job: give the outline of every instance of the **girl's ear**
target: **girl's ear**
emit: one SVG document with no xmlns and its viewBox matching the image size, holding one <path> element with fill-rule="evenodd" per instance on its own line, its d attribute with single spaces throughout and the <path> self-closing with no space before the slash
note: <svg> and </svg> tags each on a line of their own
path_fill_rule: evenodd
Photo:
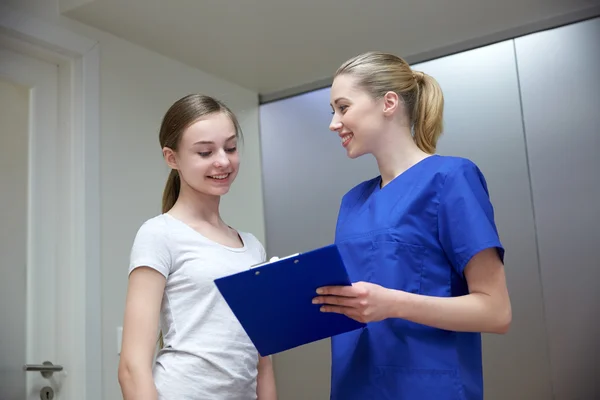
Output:
<svg viewBox="0 0 600 400">
<path fill-rule="evenodd" d="M 163 156 L 167 164 L 171 169 L 175 169 L 176 170 L 178 169 L 177 162 L 177 158 L 175 152 L 171 149 L 167 147 L 163 147 Z"/>
</svg>

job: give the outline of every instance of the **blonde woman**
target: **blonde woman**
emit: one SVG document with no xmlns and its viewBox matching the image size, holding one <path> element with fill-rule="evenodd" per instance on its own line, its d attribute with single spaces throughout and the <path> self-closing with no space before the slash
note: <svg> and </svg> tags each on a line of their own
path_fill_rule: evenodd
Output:
<svg viewBox="0 0 600 400">
<path fill-rule="evenodd" d="M 493 209 L 484 177 L 476 165 L 465 158 L 435 155 L 437 141 L 441 133 L 444 101 L 441 89 L 433 77 L 413 70 L 404 60 L 391 54 L 370 52 L 348 60 L 336 72 L 331 91 L 332 119 L 330 129 L 338 133 L 342 145 L 351 159 L 370 153 L 377 159 L 380 175 L 354 187 L 343 197 L 337 221 L 336 240 L 349 271 L 353 286 L 320 288 L 314 302 L 321 305 L 323 312 L 337 312 L 368 324 L 366 328 L 332 338 L 331 400 L 483 400 L 483 382 L 480 332 L 506 333 L 511 321 L 511 310 L 503 263 L 504 251 L 495 226 Z"/>
</svg>

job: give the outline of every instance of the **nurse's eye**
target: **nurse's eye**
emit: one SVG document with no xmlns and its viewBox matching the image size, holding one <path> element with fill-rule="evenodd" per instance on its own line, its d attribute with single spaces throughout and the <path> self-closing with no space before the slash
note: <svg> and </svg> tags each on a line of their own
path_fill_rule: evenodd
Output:
<svg viewBox="0 0 600 400">
<path fill-rule="evenodd" d="M 237 147 L 233 147 L 225 149 L 226 152 L 231 153 L 235 153 L 237 151 Z"/>
<path fill-rule="evenodd" d="M 338 107 L 339 111 L 343 114 L 344 113 L 346 108 L 348 107 L 346 106 L 340 106 Z M 335 114 L 335 110 L 332 110 L 331 113 L 333 115 Z"/>
<path fill-rule="evenodd" d="M 211 154 L 211 152 L 209 151 L 207 152 L 198 152 L 198 153 L 200 156 L 205 158 L 210 156 Z"/>
</svg>

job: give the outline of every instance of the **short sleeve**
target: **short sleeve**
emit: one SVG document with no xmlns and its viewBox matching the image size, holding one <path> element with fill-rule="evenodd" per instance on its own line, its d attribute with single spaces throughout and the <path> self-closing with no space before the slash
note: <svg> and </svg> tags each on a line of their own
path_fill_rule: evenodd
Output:
<svg viewBox="0 0 600 400">
<path fill-rule="evenodd" d="M 254 254 L 258 253 L 259 261 L 261 263 L 266 261 L 267 257 L 266 251 L 262 243 L 254 234 L 247 232 L 242 232 L 238 231 L 242 238 L 245 244 L 251 249 Z"/>
<path fill-rule="evenodd" d="M 438 229 L 440 242 L 447 257 L 456 271 L 462 275 L 467 264 L 474 255 L 488 248 L 497 248 L 500 259 L 504 262 L 504 249 L 500 241 L 494 218 L 494 213 L 485 178 L 477 166 L 468 160 L 464 160 L 458 167 L 448 174 L 441 190 L 438 217 Z"/>
<path fill-rule="evenodd" d="M 258 243 L 261 260 L 261 262 L 265 262 L 267 260 L 267 256 L 266 251 L 264 247 L 260 241 L 256 238 L 255 238 L 257 243 Z"/>
<path fill-rule="evenodd" d="M 136 268 L 145 266 L 154 269 L 167 278 L 170 272 L 171 266 L 171 256 L 168 245 L 168 239 L 166 227 L 159 224 L 157 220 L 149 220 L 142 225 L 137 233 L 131 250 L 130 257 L 129 274 Z"/>
</svg>

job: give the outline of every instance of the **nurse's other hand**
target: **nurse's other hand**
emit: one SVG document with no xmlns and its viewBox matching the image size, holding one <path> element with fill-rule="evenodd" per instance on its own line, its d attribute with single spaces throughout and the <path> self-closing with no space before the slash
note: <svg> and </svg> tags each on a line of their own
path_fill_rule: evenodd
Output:
<svg viewBox="0 0 600 400">
<path fill-rule="evenodd" d="M 317 290 L 318 296 L 313 299 L 313 304 L 322 304 L 321 312 L 330 312 L 343 314 L 351 318 L 364 323 L 380 321 L 389 317 L 391 300 L 390 291 L 382 286 L 366 282 L 358 282 L 348 286 L 338 286 L 322 287 Z"/>
</svg>

